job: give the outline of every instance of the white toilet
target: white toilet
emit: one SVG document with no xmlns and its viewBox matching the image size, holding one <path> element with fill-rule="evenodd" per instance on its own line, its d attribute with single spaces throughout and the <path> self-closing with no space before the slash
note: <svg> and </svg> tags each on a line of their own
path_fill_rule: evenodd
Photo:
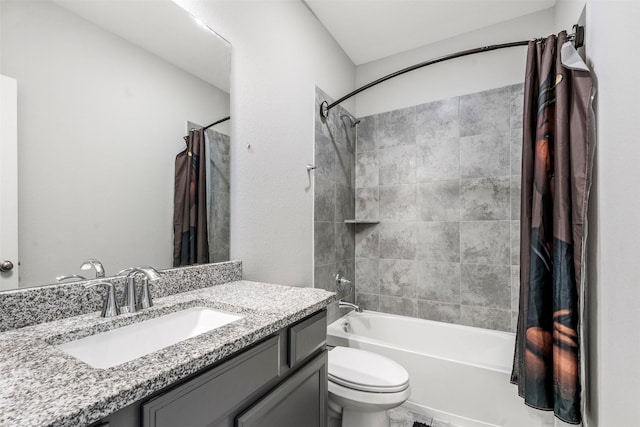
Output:
<svg viewBox="0 0 640 427">
<path fill-rule="evenodd" d="M 401 365 L 385 357 L 368 351 L 346 347 L 334 347 L 328 355 L 329 426 L 356 427 L 389 427 L 390 423 L 387 410 L 399 406 L 407 400 L 410 395 L 409 377 L 408 373 Z"/>
</svg>

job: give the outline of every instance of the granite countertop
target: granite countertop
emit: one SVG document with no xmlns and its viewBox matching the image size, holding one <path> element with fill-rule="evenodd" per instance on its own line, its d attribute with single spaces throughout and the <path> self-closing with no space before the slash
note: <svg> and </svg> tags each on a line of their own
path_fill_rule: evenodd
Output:
<svg viewBox="0 0 640 427">
<path fill-rule="evenodd" d="M 97 312 L 35 325 L 0 333 L 0 426 L 78 426 L 90 424 L 214 363 L 325 307 L 336 299 L 335 294 L 321 289 L 291 287 L 248 281 L 236 281 L 155 299 L 153 308 L 108 319 L 99 317 Z M 95 369 L 56 348 L 55 345 L 194 306 L 204 306 L 241 314 L 243 318 L 214 330 L 118 366 L 106 369 Z"/>
</svg>

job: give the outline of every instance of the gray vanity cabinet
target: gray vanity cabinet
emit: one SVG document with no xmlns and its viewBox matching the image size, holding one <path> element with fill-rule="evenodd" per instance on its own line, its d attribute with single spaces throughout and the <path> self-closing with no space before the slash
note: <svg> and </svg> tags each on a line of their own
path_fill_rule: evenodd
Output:
<svg viewBox="0 0 640 427">
<path fill-rule="evenodd" d="M 287 427 L 326 427 L 327 393 L 326 311 L 322 310 L 219 363 L 177 384 L 171 386 L 146 399 L 121 410 L 107 417 L 94 426 L 125 427 Z"/>
<path fill-rule="evenodd" d="M 327 351 L 323 351 L 322 355 L 316 358 L 272 391 L 237 418 L 237 427 L 325 427 L 327 418 L 327 398 L 328 394 L 327 361 Z"/>
</svg>

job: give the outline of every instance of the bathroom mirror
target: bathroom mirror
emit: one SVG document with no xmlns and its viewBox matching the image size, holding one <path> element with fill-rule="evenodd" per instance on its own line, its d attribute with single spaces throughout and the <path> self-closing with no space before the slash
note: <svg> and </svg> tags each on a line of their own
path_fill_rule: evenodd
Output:
<svg viewBox="0 0 640 427">
<path fill-rule="evenodd" d="M 92 278 L 96 272 L 79 270 L 81 263 L 87 258 L 96 258 L 104 264 L 107 277 L 132 265 L 151 265 L 157 268 L 171 268 L 173 257 L 173 208 L 175 156 L 186 148 L 184 138 L 190 125 L 206 126 L 229 115 L 230 44 L 170 0 L 139 1 L 3 0 L 0 4 L 0 73 L 17 80 L 19 287 L 52 284 L 59 275 L 77 274 Z M 214 164 L 208 174 L 222 180 L 211 184 L 210 218 L 215 218 L 216 238 L 227 240 L 209 245 L 218 249 L 216 262 L 224 260 L 225 248 L 228 259 L 229 223 L 229 120 L 207 130 L 210 149 L 224 164 Z M 211 145 L 213 138 L 223 144 Z"/>
</svg>

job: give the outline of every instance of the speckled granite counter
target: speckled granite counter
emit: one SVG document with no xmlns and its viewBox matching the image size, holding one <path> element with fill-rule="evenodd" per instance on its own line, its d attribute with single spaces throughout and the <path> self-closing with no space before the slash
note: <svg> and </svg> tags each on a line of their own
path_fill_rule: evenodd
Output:
<svg viewBox="0 0 640 427">
<path fill-rule="evenodd" d="M 210 365 L 325 307 L 335 300 L 335 294 L 319 289 L 290 287 L 247 281 L 236 281 L 155 299 L 154 307 L 135 314 L 123 315 L 109 319 L 100 318 L 97 313 L 86 314 L 0 333 L 0 426 L 81 426 L 94 422 Z M 109 369 L 95 369 L 57 349 L 54 345 L 194 306 L 205 306 L 242 314 L 244 318 L 217 329 L 132 361 Z"/>
</svg>

